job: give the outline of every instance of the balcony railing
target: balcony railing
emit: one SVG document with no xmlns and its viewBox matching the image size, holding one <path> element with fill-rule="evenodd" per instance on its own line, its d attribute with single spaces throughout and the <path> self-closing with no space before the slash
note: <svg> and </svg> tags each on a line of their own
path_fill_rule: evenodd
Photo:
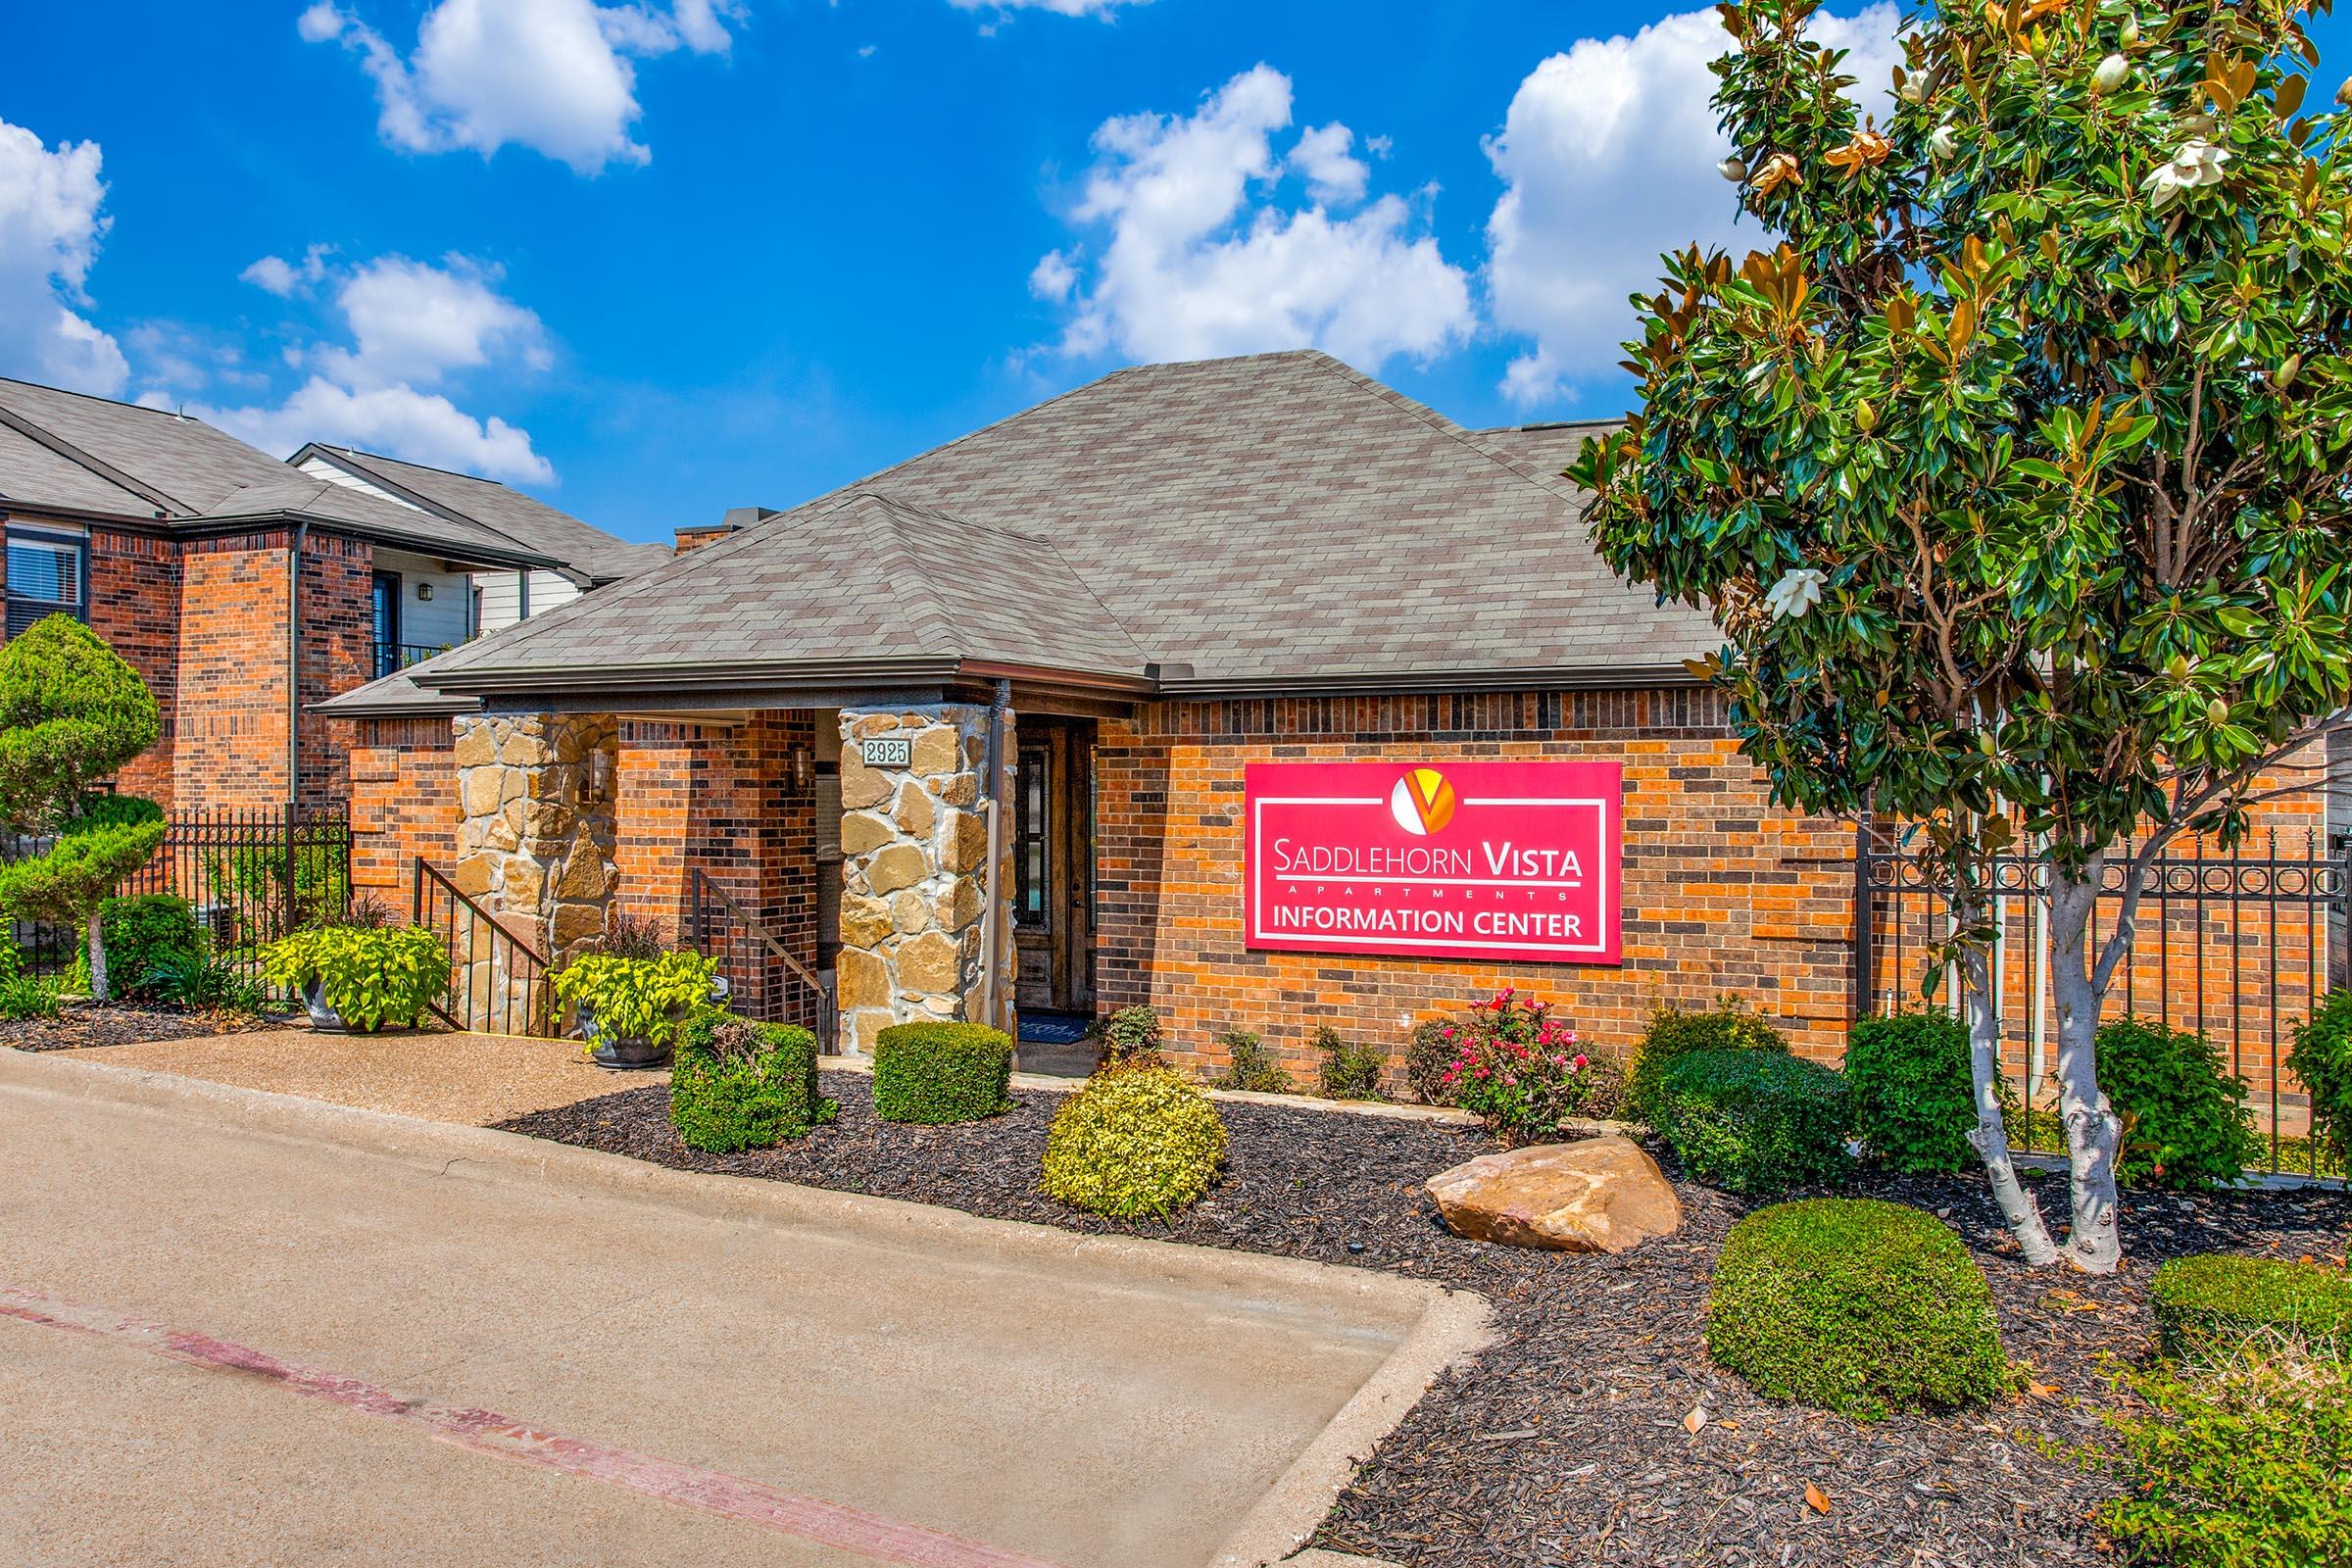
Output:
<svg viewBox="0 0 2352 1568">
<path fill-rule="evenodd" d="M 374 646 L 374 664 L 372 678 L 380 679 L 447 650 L 454 644 L 425 645 L 390 643 L 378 641 Z"/>
</svg>

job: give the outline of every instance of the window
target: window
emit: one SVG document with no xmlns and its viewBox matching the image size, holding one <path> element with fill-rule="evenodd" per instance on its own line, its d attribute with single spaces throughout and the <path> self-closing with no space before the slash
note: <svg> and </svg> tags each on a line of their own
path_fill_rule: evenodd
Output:
<svg viewBox="0 0 2352 1568">
<path fill-rule="evenodd" d="M 400 645 L 400 621 L 402 577 L 398 572 L 375 571 L 372 580 L 372 607 L 375 653 L 374 677 L 380 678 L 402 668 L 405 662 Z"/>
<path fill-rule="evenodd" d="M 12 637 L 50 614 L 64 612 L 87 622 L 87 542 L 84 536 L 16 527 L 6 529 L 6 598 L 5 630 Z"/>
<path fill-rule="evenodd" d="M 1014 915 L 1016 927 L 1041 928 L 1048 924 L 1049 840 L 1051 822 L 1048 796 L 1052 755 L 1046 748 L 1023 748 L 1018 752 L 1015 786 L 1013 842 L 1015 868 Z"/>
</svg>

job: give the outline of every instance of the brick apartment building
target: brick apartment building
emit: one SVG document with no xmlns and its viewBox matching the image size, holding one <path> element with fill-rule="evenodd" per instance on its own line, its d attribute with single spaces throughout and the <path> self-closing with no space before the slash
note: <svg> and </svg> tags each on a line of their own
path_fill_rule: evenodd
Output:
<svg viewBox="0 0 2352 1568">
<path fill-rule="evenodd" d="M 1463 428 L 1319 353 L 1128 368 L 784 514 L 746 514 L 658 569 L 324 706 L 355 723 L 354 809 L 370 829 L 357 877 L 393 893 L 422 857 L 549 956 L 575 950 L 618 907 L 689 930 L 714 906 L 833 983 L 834 999 L 783 982 L 777 1011 L 806 1017 L 836 1004 L 842 1044 L 857 1050 L 893 1018 L 1086 1016 L 1143 1002 L 1161 1010 L 1179 1054 L 1213 1066 L 1224 1028 L 1255 1029 L 1301 1068 L 1315 1024 L 1400 1051 L 1412 1023 L 1508 986 L 1550 998 L 1598 1043 L 1626 1043 L 1654 1004 L 1746 996 L 1815 1052 L 1836 1053 L 1855 1009 L 1853 827 L 1779 812 L 1683 661 L 1716 645 L 1709 621 L 1618 581 L 1593 553 L 1561 471 L 1585 427 Z"/>
<path fill-rule="evenodd" d="M 309 710 L 416 659 L 521 617 L 533 599 L 561 599 L 668 557 L 663 547 L 630 546 L 503 486 L 338 448 L 307 447 L 294 467 L 195 418 L 21 382 L 0 380 L 0 516 L 5 526 L 5 623 L 8 634 L 60 611 L 83 619 L 141 671 L 163 708 L 163 739 L 122 775 L 121 786 L 180 809 L 340 805 L 349 797 L 348 740 Z"/>
</svg>

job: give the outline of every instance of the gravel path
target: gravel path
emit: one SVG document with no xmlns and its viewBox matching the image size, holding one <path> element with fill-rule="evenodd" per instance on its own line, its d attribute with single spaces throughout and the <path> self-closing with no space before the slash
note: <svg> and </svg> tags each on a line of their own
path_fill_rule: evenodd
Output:
<svg viewBox="0 0 2352 1568">
<path fill-rule="evenodd" d="M 2008 1348 L 2042 1391 L 1969 1417 L 1862 1425 L 1817 1411 L 1764 1403 L 1705 1359 L 1702 1336 L 1707 1280 L 1725 1230 L 1749 1204 L 1684 1182 L 1685 1232 L 1618 1258 L 1526 1252 L 1469 1243 L 1444 1229 L 1420 1185 L 1431 1174 L 1490 1147 L 1475 1130 L 1260 1104 L 1220 1105 L 1232 1139 L 1231 1170 L 1219 1188 L 1172 1226 L 1127 1226 L 1071 1211 L 1037 1195 L 1034 1181 L 1056 1094 L 1019 1090 L 1017 1110 L 985 1123 L 943 1128 L 896 1127 L 871 1116 L 870 1079 L 828 1071 L 824 1089 L 843 1102 L 840 1122 L 785 1149 L 712 1157 L 683 1148 L 667 1125 L 664 1090 L 641 1087 L 513 1120 L 510 1129 L 683 1167 L 888 1196 L 1085 1231 L 1120 1231 L 1401 1272 L 1478 1291 L 1496 1303 L 1500 1342 L 1422 1401 L 1364 1467 L 1326 1523 L 1318 1544 L 1436 1568 L 1599 1563 L 2045 1565 L 2088 1561 L 2098 1548 L 2083 1515 L 2109 1489 L 2057 1452 L 2098 1441 L 2104 1389 L 2096 1358 L 2143 1351 L 2153 1335 L 2143 1300 L 2147 1268 L 2167 1254 L 2221 1248 L 2341 1256 L 2352 1222 L 2352 1197 L 2324 1191 L 2135 1200 L 2126 1222 L 2135 1267 L 2107 1281 L 2025 1270 L 2003 1250 L 1995 1210 L 1981 1180 L 1869 1181 L 1858 1190 L 1936 1210 L 1967 1240 L 1992 1278 Z M 1695 1405 L 1707 1421 L 1695 1438 L 1682 1424 Z M 1808 1484 L 1827 1496 L 1826 1513 L 1807 1503 Z M 2043 1204 L 2063 1209 L 2063 1189 L 2051 1187 Z"/>
</svg>

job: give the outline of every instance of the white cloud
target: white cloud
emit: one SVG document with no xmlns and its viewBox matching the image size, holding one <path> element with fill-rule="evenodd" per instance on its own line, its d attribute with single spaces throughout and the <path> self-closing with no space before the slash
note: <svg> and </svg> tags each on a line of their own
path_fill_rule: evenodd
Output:
<svg viewBox="0 0 2352 1568">
<path fill-rule="evenodd" d="M 1319 127 L 1278 156 L 1273 139 L 1292 122 L 1292 84 L 1284 74 L 1260 64 L 1208 94 L 1196 114 L 1179 118 L 1148 113 L 1106 120 L 1092 138 L 1098 157 L 1071 219 L 1100 237 L 1100 255 L 1054 251 L 1031 273 L 1033 290 L 1073 305 L 1061 348 L 1082 356 L 1112 350 L 1138 360 L 1185 359 L 1314 345 L 1372 369 L 1396 354 L 1430 355 L 1468 335 L 1473 325 L 1467 275 L 1444 260 L 1433 237 L 1413 235 L 1413 210 L 1396 194 L 1381 196 L 1345 219 L 1326 210 L 1332 198 L 1360 199 L 1368 171 L 1347 151 L 1352 140 L 1344 124 Z M 1307 174 L 1315 204 L 1301 209 L 1279 200 L 1284 170 L 1294 163 Z"/>
<path fill-rule="evenodd" d="M 1067 17 L 1109 17 L 1123 6 L 1149 3 L 1149 0 L 950 0 L 956 10 L 981 11 L 1003 14 L 1022 10 L 1035 10 Z"/>
<path fill-rule="evenodd" d="M 96 142 L 61 143 L 53 151 L 28 130 L 0 120 L 0 373 L 105 395 L 119 394 L 128 378 L 128 365 L 114 338 L 76 312 L 89 303 L 83 286 L 110 220 L 99 214 L 106 188 L 100 177 L 102 155 Z"/>
<path fill-rule="evenodd" d="M 312 245 L 300 263 L 289 263 L 274 254 L 260 257 L 239 274 L 240 279 L 281 298 L 291 297 L 298 290 L 320 281 L 326 275 L 328 259 L 334 248 L 324 245 Z"/>
<path fill-rule="evenodd" d="M 1508 368 L 1502 389 L 1521 404 L 1560 398 L 1578 381 L 1611 374 L 1634 322 L 1628 295 L 1655 290 L 1662 253 L 1691 244 L 1740 252 L 1763 242 L 1762 227 L 1737 216 L 1736 197 L 1714 168 L 1729 152 L 1708 102 L 1716 84 L 1708 64 L 1734 46 L 1712 11 L 1668 16 L 1634 35 L 1583 40 L 1543 62 L 1519 84 L 1501 132 L 1489 140 L 1486 151 L 1506 187 L 1489 221 L 1488 282 L 1495 325 L 1535 340 Z M 1852 51 L 1843 69 L 1858 81 L 1853 94 L 1885 122 L 1892 69 L 1899 61 L 1895 5 L 1880 0 L 1848 18 L 1817 12 L 1812 29 L 1823 42 Z"/>
<path fill-rule="evenodd" d="M 732 44 L 726 24 L 741 14 L 739 0 L 678 0 L 666 10 L 641 5 L 601 6 L 590 0 L 438 0 L 422 19 L 415 51 L 405 59 L 382 33 L 331 0 L 317 0 L 297 19 L 298 33 L 310 43 L 340 41 L 374 81 L 379 104 L 379 132 L 390 145 L 424 154 L 470 148 L 487 157 L 509 143 L 529 147 L 590 174 L 614 163 L 645 164 L 651 151 L 630 133 L 642 111 L 636 99 L 634 58 L 651 58 L 684 48 L 699 54 L 724 53 Z"/>
<path fill-rule="evenodd" d="M 509 479 L 551 482 L 555 469 L 532 446 L 528 432 L 496 416 L 477 418 L 459 408 L 440 386 L 455 375 L 485 369 L 543 370 L 552 360 L 543 323 L 537 315 L 496 291 L 497 270 L 454 254 L 437 265 L 391 255 L 344 270 L 328 267 L 325 247 L 312 247 L 300 269 L 270 256 L 247 269 L 246 277 L 268 288 L 284 274 L 290 293 L 297 282 L 333 278 L 331 301 L 350 341 L 290 349 L 286 362 L 307 373 L 302 385 L 282 401 L 220 407 L 189 402 L 185 410 L 275 455 L 286 456 L 310 439 L 354 445 L 413 461 Z"/>
</svg>

